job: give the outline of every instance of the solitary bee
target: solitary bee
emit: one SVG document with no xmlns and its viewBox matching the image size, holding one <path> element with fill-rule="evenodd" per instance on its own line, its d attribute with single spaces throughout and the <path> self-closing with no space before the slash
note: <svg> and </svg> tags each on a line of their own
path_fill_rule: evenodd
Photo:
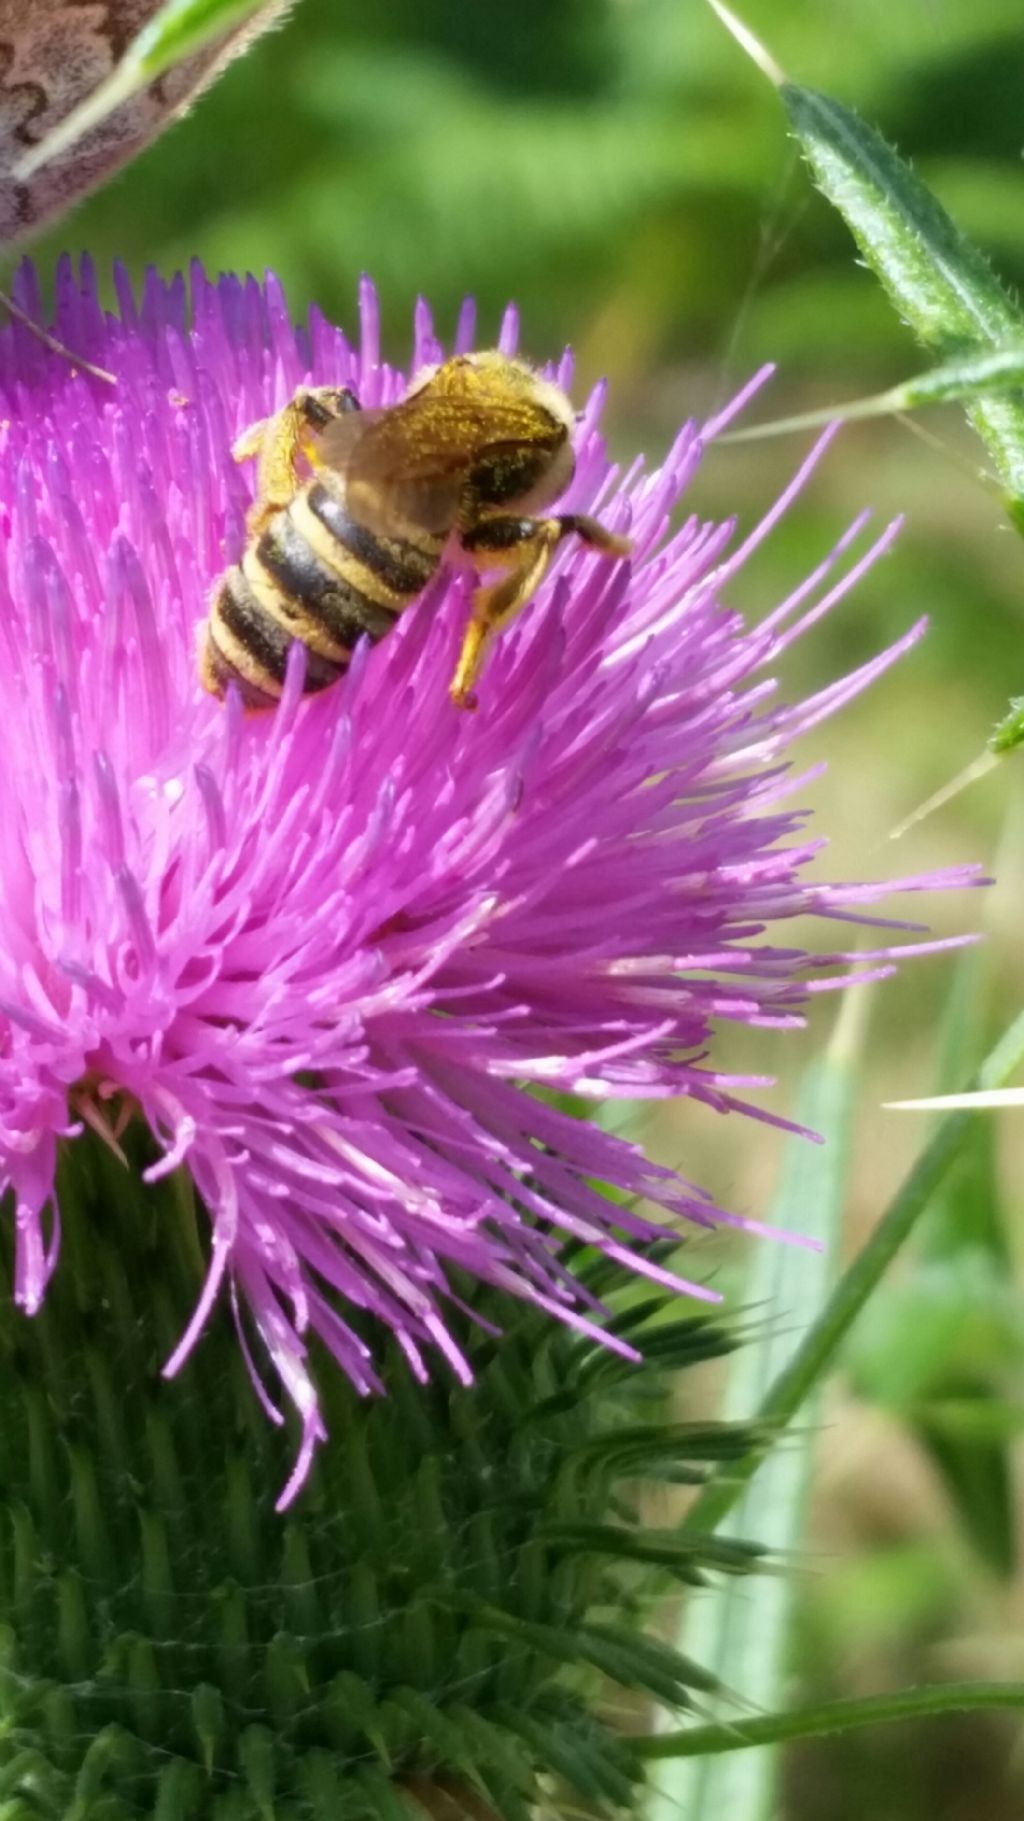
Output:
<svg viewBox="0 0 1024 1821">
<path fill-rule="evenodd" d="M 378 642 L 433 578 L 450 537 L 484 570 L 501 569 L 504 577 L 477 588 L 450 690 L 455 705 L 472 708 L 488 645 L 535 594 L 560 540 L 573 534 L 607 557 L 628 556 L 631 544 L 587 515 L 532 516 L 564 491 L 572 479 L 574 414 L 565 393 L 518 361 L 489 350 L 458 356 L 419 374 L 402 400 L 390 408 L 363 411 L 350 389 L 302 388 L 278 415 L 250 426 L 232 449 L 237 462 L 258 458 L 257 493 L 247 521 L 249 541 L 241 560 L 216 583 L 203 636 L 199 670 L 205 687 L 218 696 L 234 681 L 249 708 L 271 707 L 282 691 L 290 645 L 297 638 L 307 649 L 305 692 L 318 692 L 344 673 L 360 636 Z"/>
</svg>

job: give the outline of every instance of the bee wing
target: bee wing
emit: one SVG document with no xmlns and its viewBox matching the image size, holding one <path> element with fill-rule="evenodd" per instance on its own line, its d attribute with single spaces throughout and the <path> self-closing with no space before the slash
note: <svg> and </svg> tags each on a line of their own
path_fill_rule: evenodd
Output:
<svg viewBox="0 0 1024 1821">
<path fill-rule="evenodd" d="M 507 406 L 491 397 L 482 403 L 466 397 L 441 397 L 428 388 L 388 409 L 354 412 L 332 420 L 315 439 L 315 461 L 343 476 L 353 512 L 380 525 L 388 516 L 406 518 L 426 529 L 444 533 L 451 527 L 469 468 L 492 447 L 520 442 L 533 422 L 515 402 Z"/>
<path fill-rule="evenodd" d="M 444 536 L 455 518 L 466 465 L 464 454 L 439 449 L 427 456 L 413 441 L 414 427 L 404 404 L 388 408 L 354 412 L 332 420 L 312 440 L 312 463 L 341 476 L 349 509 L 360 522 L 384 533 L 392 531 L 405 522 Z"/>
</svg>

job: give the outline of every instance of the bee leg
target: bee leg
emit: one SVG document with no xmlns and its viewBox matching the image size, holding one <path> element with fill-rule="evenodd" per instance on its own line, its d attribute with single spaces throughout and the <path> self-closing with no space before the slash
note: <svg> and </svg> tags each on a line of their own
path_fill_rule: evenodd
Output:
<svg viewBox="0 0 1024 1821">
<path fill-rule="evenodd" d="M 561 536 L 576 535 L 589 547 L 604 555 L 614 558 L 628 557 L 631 553 L 633 546 L 631 539 L 609 531 L 598 521 L 586 515 L 565 514 L 559 516 L 557 522 L 561 528 Z"/>
<path fill-rule="evenodd" d="M 585 515 L 564 515 L 543 519 L 497 516 L 479 521 L 462 534 L 461 543 L 471 553 L 479 552 L 486 562 L 511 566 L 511 573 L 501 582 L 475 591 L 470 623 L 466 630 L 450 692 L 453 703 L 462 708 L 474 707 L 473 691 L 483 669 L 487 651 L 494 637 L 515 618 L 539 587 L 556 548 L 565 536 L 575 535 L 592 548 L 609 557 L 626 557 L 632 549 L 630 540 L 606 530 L 598 521 Z"/>
<path fill-rule="evenodd" d="M 247 516 L 247 528 L 251 537 L 259 536 L 274 513 L 289 505 L 301 485 L 299 460 L 315 461 L 315 437 L 333 418 L 361 408 L 355 394 L 348 388 L 321 387 L 298 389 L 290 403 L 274 416 L 251 424 L 231 448 L 236 463 L 258 458 L 256 498 Z"/>
<path fill-rule="evenodd" d="M 511 566 L 511 573 L 499 583 L 477 589 L 473 598 L 470 622 L 466 630 L 450 690 L 451 699 L 460 708 L 474 708 L 473 690 L 483 670 L 487 652 L 495 636 L 516 617 L 540 585 L 562 533 L 559 520 L 496 517 L 479 522 L 464 533 L 460 541 L 469 553 L 480 553 L 487 565 Z"/>
<path fill-rule="evenodd" d="M 271 416 L 257 421 L 247 427 L 235 441 L 231 449 L 232 459 L 239 464 L 255 458 L 260 454 L 263 444 L 275 421 Z"/>
</svg>

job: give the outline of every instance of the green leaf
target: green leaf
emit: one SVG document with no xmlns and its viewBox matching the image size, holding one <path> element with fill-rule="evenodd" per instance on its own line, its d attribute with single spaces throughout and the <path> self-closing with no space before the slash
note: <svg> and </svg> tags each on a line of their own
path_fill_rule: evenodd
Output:
<svg viewBox="0 0 1024 1821">
<path fill-rule="evenodd" d="M 169 69 L 192 56 L 267 6 L 267 0 L 167 0 L 130 44 L 115 71 L 60 122 L 57 127 L 19 161 L 12 174 L 19 181 L 25 181 L 54 158 L 61 155 L 141 89 L 149 85 Z"/>
<path fill-rule="evenodd" d="M 980 252 L 965 237 L 910 167 L 877 131 L 829 96 L 783 81 L 779 92 L 792 126 L 819 188 L 844 218 L 866 260 L 886 290 L 895 307 L 926 347 L 946 357 L 999 349 L 1022 341 L 1024 319 Z M 1024 528 L 1024 393 L 975 398 L 967 415 L 993 455 L 1016 524 Z"/>
<path fill-rule="evenodd" d="M 952 353 L 969 347 L 994 346 L 1020 339 L 1024 321 L 981 253 L 964 237 L 941 205 L 879 132 L 833 98 L 786 81 L 778 92 L 819 187 L 842 215 L 893 302 L 925 345 Z"/>
<path fill-rule="evenodd" d="M 709 0 L 710 6 L 751 59 L 776 88 L 818 188 L 841 215 L 902 319 L 906 320 L 924 346 L 948 360 L 1019 345 L 1024 337 L 1024 317 L 985 259 L 908 165 L 878 131 L 830 96 L 789 81 L 768 50 L 721 0 Z M 967 414 L 992 454 L 1006 494 L 1009 514 L 1018 529 L 1024 532 L 1024 390 L 973 398 Z"/>
<path fill-rule="evenodd" d="M 1024 698 L 1011 698 L 1008 711 L 994 731 L 988 743 L 990 752 L 1001 755 L 1016 749 L 1024 740 Z"/>
<path fill-rule="evenodd" d="M 821 1249 L 762 1241 L 753 1254 L 747 1301 L 772 1313 L 761 1334 L 737 1353 L 726 1395 L 726 1416 L 750 1410 L 761 1387 L 783 1368 L 793 1351 L 792 1332 L 808 1329 L 822 1306 L 839 1246 L 854 1099 L 866 1001 L 863 987 L 848 994 L 830 1050 L 807 1071 L 797 1109 L 798 1120 L 821 1135 L 821 1145 L 796 1136 L 786 1144 L 781 1181 L 771 1213 L 772 1225 L 817 1242 Z M 687 1602 L 679 1647 L 708 1665 L 730 1695 L 761 1709 L 778 1707 L 783 1696 L 793 1583 L 786 1575 L 765 1575 L 717 1588 L 713 1600 Z M 659 1796 L 652 1805 L 657 1821 L 685 1815 L 688 1821 L 769 1821 L 775 1812 L 775 1755 L 766 1752 L 734 1763 L 677 1764 L 658 1777 Z M 791 1558 L 801 1546 L 814 1437 L 813 1408 L 806 1412 L 800 1436 L 761 1463 L 730 1521 L 730 1529 L 757 1536 L 758 1542 L 780 1558 Z"/>
<path fill-rule="evenodd" d="M 649 1760 L 695 1757 L 731 1752 L 742 1752 L 753 1746 L 762 1746 L 928 1716 L 988 1709 L 1019 1709 L 1024 1706 L 1024 1684 L 984 1682 L 920 1687 L 884 1695 L 833 1702 L 814 1707 L 735 1720 L 729 1724 L 693 1726 L 671 1734 L 655 1735 L 633 1741 L 637 1755 Z"/>
</svg>

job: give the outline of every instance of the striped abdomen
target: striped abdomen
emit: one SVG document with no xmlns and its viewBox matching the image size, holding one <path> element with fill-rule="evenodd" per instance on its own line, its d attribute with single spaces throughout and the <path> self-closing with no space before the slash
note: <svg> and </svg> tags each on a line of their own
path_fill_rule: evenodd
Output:
<svg viewBox="0 0 1024 1821">
<path fill-rule="evenodd" d="M 240 564 L 227 571 L 216 586 L 210 608 L 201 663 L 204 684 L 220 696 L 233 681 L 249 707 L 271 707 L 282 692 L 290 646 L 296 638 L 306 647 L 305 693 L 321 691 L 344 673 L 360 637 L 376 642 L 392 628 L 400 612 L 422 591 L 437 570 L 444 539 L 425 532 L 384 535 L 352 520 L 340 495 L 318 478 L 309 483 L 288 506 L 273 514 L 247 548 Z"/>
</svg>

